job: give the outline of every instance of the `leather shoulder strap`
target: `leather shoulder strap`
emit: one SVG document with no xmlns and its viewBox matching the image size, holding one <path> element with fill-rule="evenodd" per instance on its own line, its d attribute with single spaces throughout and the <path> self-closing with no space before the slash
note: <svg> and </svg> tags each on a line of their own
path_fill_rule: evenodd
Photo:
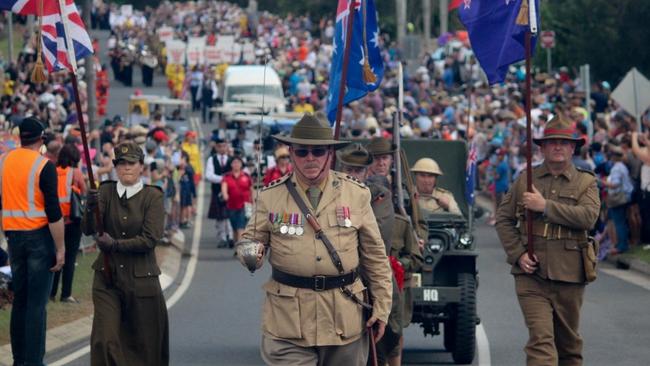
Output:
<svg viewBox="0 0 650 366">
<path fill-rule="evenodd" d="M 322 241 L 328 252 L 332 261 L 336 267 L 340 274 L 344 274 L 344 269 L 340 258 L 336 250 L 323 231 L 317 220 L 298 193 L 293 182 L 289 178 L 284 181 L 290 194 L 298 206 L 307 221 L 314 230 L 316 234 L 316 238 Z"/>
</svg>

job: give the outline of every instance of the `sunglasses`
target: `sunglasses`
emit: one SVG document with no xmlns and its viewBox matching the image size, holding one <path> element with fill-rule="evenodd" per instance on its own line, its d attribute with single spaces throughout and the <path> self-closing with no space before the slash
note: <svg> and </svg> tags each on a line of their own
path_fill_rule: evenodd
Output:
<svg viewBox="0 0 650 366">
<path fill-rule="evenodd" d="M 325 147 L 319 147 L 310 149 L 306 148 L 297 148 L 293 149 L 295 155 L 301 158 L 307 157 L 310 152 L 315 157 L 322 157 L 328 153 L 329 149 Z"/>
</svg>

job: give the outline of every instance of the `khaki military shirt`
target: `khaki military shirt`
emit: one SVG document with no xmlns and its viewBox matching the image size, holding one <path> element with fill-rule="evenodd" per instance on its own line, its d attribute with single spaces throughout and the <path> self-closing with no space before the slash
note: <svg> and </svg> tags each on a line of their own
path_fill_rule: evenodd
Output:
<svg viewBox="0 0 650 366">
<path fill-rule="evenodd" d="M 419 194 L 418 203 L 420 209 L 424 214 L 429 213 L 448 212 L 457 215 L 462 215 L 461 211 L 451 192 L 441 188 L 436 187 L 431 195 Z M 437 200 L 442 197 L 446 197 L 449 201 L 449 210 L 445 210 L 439 205 Z"/>
<path fill-rule="evenodd" d="M 113 181 L 107 181 L 100 184 L 99 191 L 98 204 L 103 222 L 103 230 L 117 241 L 114 251 L 110 257 L 110 265 L 116 276 L 135 277 L 156 277 L 161 273 L 156 261 L 154 249 L 164 235 L 164 217 L 159 213 L 164 212 L 163 205 L 163 193 L 159 187 L 146 185 L 139 192 L 127 199 L 119 197 L 116 188 L 117 183 Z M 91 235 L 97 232 L 94 217 L 91 213 L 86 212 L 82 220 L 82 231 L 87 235 Z M 101 252 L 92 267 L 95 271 L 103 270 L 104 252 Z"/>
<path fill-rule="evenodd" d="M 592 173 L 576 169 L 572 163 L 561 175 L 553 176 L 545 163 L 533 169 L 533 183 L 546 200 L 545 213 L 533 213 L 533 230 L 534 250 L 540 262 L 536 275 L 546 279 L 582 284 L 585 280 L 581 250 L 586 244 L 586 232 L 593 228 L 599 213 L 600 203 L 596 179 Z M 523 270 L 518 265 L 518 259 L 527 249 L 527 241 L 525 213 L 522 202 L 523 194 L 526 190 L 526 173 L 523 172 L 502 200 L 496 214 L 496 229 L 507 256 L 507 262 L 512 265 L 512 274 L 524 274 Z"/>
<path fill-rule="evenodd" d="M 340 173 L 331 171 L 317 208 L 314 213 L 324 233 L 330 240 L 340 256 L 346 273 L 358 268 L 367 280 L 373 299 L 373 314 L 386 323 L 390 311 L 392 290 L 391 271 L 375 217 L 370 206 L 370 192 L 363 184 L 353 180 Z M 303 347 L 349 344 L 363 335 L 364 323 L 361 306 L 343 294 L 340 289 L 318 291 L 287 286 L 270 279 L 264 286 L 266 297 L 263 309 L 262 330 L 266 336 L 287 341 Z M 271 218 L 278 214 L 301 212 L 284 184 L 287 179 L 298 187 L 295 176 L 291 175 L 277 180 L 260 192 L 257 209 L 247 226 L 244 237 L 262 242 L 270 248 L 269 261 L 273 267 L 285 272 L 299 276 L 309 277 L 317 275 L 339 275 L 322 241 L 316 238 L 314 230 L 304 221 L 304 235 L 289 235 L 281 233 L 280 226 L 273 223 Z M 337 219 L 337 207 L 349 207 L 351 226 L 341 225 Z M 364 286 L 360 279 L 348 287 L 357 297 L 362 297 Z M 301 188 L 297 190 L 305 202 L 309 202 Z"/>
<path fill-rule="evenodd" d="M 391 191 L 380 185 L 371 182 L 368 186 L 371 193 L 371 206 L 379 228 L 381 236 L 385 246 L 387 255 L 389 254 L 391 249 L 393 228 L 395 221 L 395 215 L 391 198 Z"/>
<path fill-rule="evenodd" d="M 423 258 L 412 228 L 407 218 L 401 215 L 397 214 L 395 216 L 395 223 L 393 231 L 395 233 L 392 241 L 391 256 L 394 256 L 403 266 L 405 273 L 405 286 L 410 286 L 409 280 L 411 279 L 413 273 L 419 271 L 423 262 Z"/>
</svg>

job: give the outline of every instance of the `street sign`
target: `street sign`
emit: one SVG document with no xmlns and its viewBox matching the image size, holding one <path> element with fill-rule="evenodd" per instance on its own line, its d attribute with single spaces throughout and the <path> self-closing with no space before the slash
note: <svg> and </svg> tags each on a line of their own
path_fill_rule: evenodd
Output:
<svg viewBox="0 0 650 366">
<path fill-rule="evenodd" d="M 545 49 L 554 48 L 555 46 L 555 32 L 553 31 L 542 31 L 540 35 L 541 45 L 541 47 Z"/>
<path fill-rule="evenodd" d="M 635 68 L 631 69 L 625 77 L 612 93 L 612 98 L 627 112 L 634 116 L 639 121 L 641 116 L 650 106 L 650 81 Z"/>
</svg>

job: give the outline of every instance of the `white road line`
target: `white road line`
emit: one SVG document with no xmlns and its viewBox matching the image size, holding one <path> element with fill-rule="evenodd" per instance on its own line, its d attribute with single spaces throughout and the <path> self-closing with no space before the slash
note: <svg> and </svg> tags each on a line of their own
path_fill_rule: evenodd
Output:
<svg viewBox="0 0 650 366">
<path fill-rule="evenodd" d="M 641 274 L 633 270 L 624 270 L 612 268 L 603 268 L 601 267 L 600 271 L 610 275 L 618 278 L 629 283 L 639 286 L 647 290 L 650 290 L 650 280 L 647 275 Z"/>
<path fill-rule="evenodd" d="M 476 328 L 476 336 L 478 353 L 477 362 L 477 366 L 491 366 L 491 361 L 489 345 L 488 337 L 482 324 L 479 324 Z"/>
<path fill-rule="evenodd" d="M 197 207 L 197 217 L 199 217 L 194 228 L 190 259 L 181 284 L 167 302 L 168 309 L 172 307 L 182 297 L 189 287 L 195 273 L 198 259 L 199 244 L 200 242 L 203 219 L 203 213 L 204 199 L 199 199 Z M 203 197 L 205 188 L 205 184 L 201 181 L 199 184 L 198 197 Z"/>
<path fill-rule="evenodd" d="M 191 251 L 191 257 L 189 261 L 183 278 L 180 285 L 166 303 L 168 310 L 175 305 L 185 293 L 191 283 L 196 270 L 198 258 L 199 245 L 201 237 L 203 218 L 203 213 L 204 199 L 199 199 L 197 207 L 197 216 L 199 219 L 194 227 L 193 237 Z M 57 361 L 50 364 L 50 366 L 63 366 L 81 357 L 90 352 L 90 346 L 86 346 L 78 350 Z M 205 189 L 205 184 L 201 181 L 198 188 L 198 197 L 203 197 Z"/>
<path fill-rule="evenodd" d="M 86 346 L 76 351 L 57 361 L 50 364 L 50 366 L 61 366 L 71 362 L 83 356 L 88 353 L 89 353 L 90 349 L 90 346 Z"/>
</svg>

